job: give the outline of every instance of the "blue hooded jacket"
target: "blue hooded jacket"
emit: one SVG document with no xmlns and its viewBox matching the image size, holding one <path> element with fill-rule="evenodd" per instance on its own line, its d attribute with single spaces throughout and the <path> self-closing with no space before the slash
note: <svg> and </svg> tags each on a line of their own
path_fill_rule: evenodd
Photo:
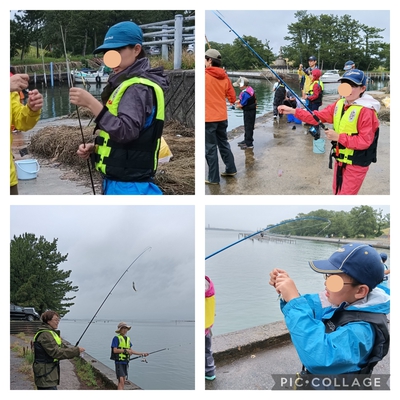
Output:
<svg viewBox="0 0 400 400">
<path fill-rule="evenodd" d="M 343 303 L 338 307 L 334 307 L 328 300 L 324 292 L 317 294 L 309 294 L 293 299 L 287 303 L 281 300 L 281 309 L 284 315 L 286 324 L 299 357 L 301 361 L 308 371 L 313 374 L 345 374 L 360 371 L 368 362 L 375 340 L 375 329 L 369 322 L 351 322 L 337 328 L 333 333 L 326 333 L 324 320 L 329 320 L 335 312 L 344 310 L 386 314 L 390 314 L 390 295 L 377 286 L 366 297 L 351 304 Z"/>
</svg>

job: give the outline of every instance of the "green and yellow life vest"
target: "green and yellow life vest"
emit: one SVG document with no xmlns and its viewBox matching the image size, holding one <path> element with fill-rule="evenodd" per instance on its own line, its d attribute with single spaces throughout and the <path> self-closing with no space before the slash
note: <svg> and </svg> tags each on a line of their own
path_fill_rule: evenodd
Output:
<svg viewBox="0 0 400 400">
<path fill-rule="evenodd" d="M 49 332 L 53 337 L 57 345 L 60 347 L 62 346 L 62 341 L 59 335 L 55 332 L 51 330 L 50 330 L 43 329 L 38 331 L 35 335 L 33 339 L 34 347 L 34 355 L 35 359 L 34 360 L 35 362 L 44 363 L 57 363 L 59 359 L 55 359 L 51 358 L 43 348 L 41 344 L 36 340 L 38 336 L 39 335 L 44 332 Z"/>
<path fill-rule="evenodd" d="M 375 133 L 375 137 L 373 142 L 369 148 L 364 150 L 359 150 L 349 149 L 340 144 L 334 144 L 332 148 L 332 156 L 339 162 L 346 164 L 365 166 L 377 161 L 377 145 L 379 134 L 379 127 Z M 344 133 L 350 136 L 354 135 L 358 135 L 358 130 L 357 126 L 359 117 L 363 106 L 355 104 L 350 106 L 347 110 L 344 110 L 345 99 L 341 99 L 336 103 L 333 120 L 333 129 L 338 133 Z"/>
<path fill-rule="evenodd" d="M 95 141 L 96 146 L 95 151 L 95 168 L 106 177 L 112 180 L 128 182 L 149 182 L 155 174 L 158 164 L 158 156 L 161 144 L 161 137 L 164 124 L 165 112 L 164 93 L 162 89 L 159 85 L 148 79 L 139 77 L 133 77 L 123 82 L 114 90 L 106 104 L 106 106 L 111 114 L 117 116 L 119 103 L 124 93 L 131 85 L 138 84 L 149 86 L 154 91 L 156 102 L 155 115 L 152 123 L 141 131 L 139 137 L 134 141 L 127 143 L 119 143 L 111 139 L 110 135 L 106 132 L 101 130 Z"/>
<path fill-rule="evenodd" d="M 130 339 L 129 337 L 125 337 L 121 335 L 117 335 L 118 340 L 119 344 L 118 345 L 118 349 L 130 349 L 131 345 Z M 114 355 L 113 359 L 117 361 L 129 361 L 129 354 L 119 353 L 114 353 L 112 352 Z"/>
</svg>

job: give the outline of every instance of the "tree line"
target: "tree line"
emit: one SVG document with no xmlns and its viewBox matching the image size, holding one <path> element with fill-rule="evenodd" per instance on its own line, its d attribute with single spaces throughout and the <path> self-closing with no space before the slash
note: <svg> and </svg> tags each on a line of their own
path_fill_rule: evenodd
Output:
<svg viewBox="0 0 400 400">
<path fill-rule="evenodd" d="M 284 235 L 320 237 L 353 238 L 363 239 L 361 238 L 369 239 L 378 237 L 383 234 L 383 230 L 390 227 L 390 214 L 383 214 L 382 209 L 376 210 L 369 206 L 361 206 L 352 208 L 349 212 L 343 211 L 336 211 L 321 209 L 306 214 L 300 213 L 295 218 L 314 217 L 323 219 L 327 222 L 320 220 L 306 219 L 287 223 L 269 230 L 268 233 L 272 233 Z"/>
<path fill-rule="evenodd" d="M 126 10 L 59 10 L 55 11 L 49 10 L 19 10 L 10 22 L 10 59 L 20 54 L 21 61 L 33 43 L 36 48 L 36 56 L 40 58 L 40 49 L 44 49 L 47 57 L 59 58 L 65 56 L 65 51 L 70 54 L 85 57 L 92 54 L 93 50 L 102 44 L 107 31 L 111 26 L 123 21 L 132 21 L 139 25 L 162 21 L 173 20 L 176 14 L 187 16 L 193 15 L 195 11 L 185 10 Z M 188 25 L 195 22 L 189 20 Z"/>
<path fill-rule="evenodd" d="M 368 26 L 361 23 L 347 14 L 342 16 L 327 14 L 314 15 L 305 11 L 297 11 L 294 15 L 297 21 L 287 26 L 287 34 L 283 39 L 291 43 L 279 49 L 279 53 L 274 54 L 267 39 L 265 43 L 252 36 L 243 36 L 244 40 L 256 51 L 267 64 L 271 66 L 280 54 L 289 64 L 296 68 L 301 64 L 307 65 L 308 58 L 312 55 L 318 58 L 320 68 L 327 69 L 342 69 L 345 62 L 352 59 L 356 64 L 356 68 L 366 71 L 371 71 L 380 68 L 390 71 L 390 44 L 382 41 L 381 33 L 384 29 Z M 230 44 L 221 44 L 213 41 L 206 45 L 206 50 L 209 46 L 220 51 L 225 69 L 232 70 L 247 70 L 265 68 L 264 64 L 256 58 L 248 48 L 244 46 L 241 40 L 237 38 Z"/>
</svg>

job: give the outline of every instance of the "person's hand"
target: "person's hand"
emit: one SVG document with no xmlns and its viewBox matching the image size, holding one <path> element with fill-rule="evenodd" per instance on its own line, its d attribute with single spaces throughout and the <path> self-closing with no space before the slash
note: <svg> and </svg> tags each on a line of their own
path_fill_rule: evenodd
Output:
<svg viewBox="0 0 400 400">
<path fill-rule="evenodd" d="M 300 71 L 302 68 L 303 70 L 303 65 L 301 63 L 299 66 Z"/>
<path fill-rule="evenodd" d="M 299 294 L 296 286 L 294 282 L 288 275 L 282 274 L 278 274 L 278 275 L 275 280 L 275 288 L 276 290 L 281 296 L 284 301 L 288 302 L 294 298 L 299 297 Z"/>
<path fill-rule="evenodd" d="M 294 115 L 296 110 L 291 107 L 285 106 L 286 105 L 281 105 L 277 107 L 279 115 L 280 114 L 292 114 Z"/>
<path fill-rule="evenodd" d="M 150 354 L 148 353 L 142 353 L 143 358 L 144 357 L 146 357 Z"/>
<path fill-rule="evenodd" d="M 86 350 L 82 347 L 79 347 L 80 354 L 81 353 L 82 353 Z"/>
<path fill-rule="evenodd" d="M 276 283 L 276 278 L 280 275 L 289 277 L 286 271 L 281 269 L 276 268 L 270 272 L 270 279 L 269 284 L 274 287 L 275 287 Z"/>
<path fill-rule="evenodd" d="M 40 110 L 43 106 L 43 97 L 41 93 L 36 89 L 28 92 L 28 100 L 27 105 L 30 109 L 30 110 L 35 112 Z"/>
<path fill-rule="evenodd" d="M 70 96 L 70 100 L 71 104 L 88 108 L 90 108 L 90 104 L 91 104 L 94 98 L 89 92 L 84 89 L 75 87 L 71 87 L 69 92 Z"/>
<path fill-rule="evenodd" d="M 134 353 L 135 352 L 131 349 L 128 349 L 127 351 L 129 355 L 133 355 Z"/>
<path fill-rule="evenodd" d="M 29 75 L 25 74 L 16 74 L 10 77 L 10 92 L 18 92 L 23 90 L 27 88 L 29 84 Z"/>
<path fill-rule="evenodd" d="M 91 144 L 83 144 L 79 145 L 77 152 L 77 154 L 80 158 L 84 159 L 88 159 L 90 157 L 91 153 L 93 153 L 95 148 L 94 144 L 90 143 Z"/>
<path fill-rule="evenodd" d="M 339 137 L 339 134 L 335 131 L 332 129 L 326 129 L 324 132 L 326 136 L 327 139 L 331 141 L 338 141 Z"/>
</svg>

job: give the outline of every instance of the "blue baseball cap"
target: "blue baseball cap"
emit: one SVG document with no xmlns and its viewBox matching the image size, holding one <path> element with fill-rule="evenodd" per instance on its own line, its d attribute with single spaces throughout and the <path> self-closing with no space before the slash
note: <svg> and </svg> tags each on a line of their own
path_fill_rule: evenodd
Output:
<svg viewBox="0 0 400 400">
<path fill-rule="evenodd" d="M 128 21 L 124 21 L 116 24 L 111 27 L 107 32 L 105 36 L 103 45 L 100 46 L 94 50 L 94 54 L 131 45 L 133 46 L 137 44 L 142 45 L 143 41 L 143 34 L 141 29 L 138 25 L 133 22 Z"/>
<path fill-rule="evenodd" d="M 356 69 L 350 69 L 343 74 L 338 81 L 348 80 L 359 86 L 365 86 L 366 84 L 367 78 L 363 71 Z"/>
<path fill-rule="evenodd" d="M 317 61 L 317 58 L 314 56 L 310 56 L 308 60 L 311 61 Z"/>
<path fill-rule="evenodd" d="M 348 61 L 344 64 L 344 68 L 342 68 L 346 71 L 351 69 L 355 64 L 353 61 L 350 60 Z"/>
<path fill-rule="evenodd" d="M 309 261 L 309 264 L 312 269 L 318 273 L 331 274 L 345 273 L 360 283 L 368 286 L 371 290 L 384 280 L 384 267 L 380 255 L 372 246 L 359 243 L 345 244 L 337 250 L 326 260 Z"/>
</svg>

